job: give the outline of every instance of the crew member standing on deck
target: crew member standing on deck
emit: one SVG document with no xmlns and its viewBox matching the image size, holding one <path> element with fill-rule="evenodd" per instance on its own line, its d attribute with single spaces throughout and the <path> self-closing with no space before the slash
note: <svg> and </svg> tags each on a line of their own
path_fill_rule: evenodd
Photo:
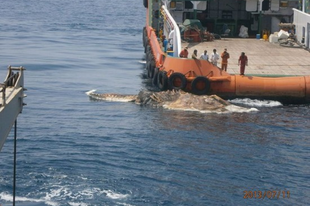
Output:
<svg viewBox="0 0 310 206">
<path fill-rule="evenodd" d="M 165 35 L 163 35 L 163 44 L 164 52 L 166 53 L 167 52 L 168 44 L 168 40 L 167 40 Z"/>
<path fill-rule="evenodd" d="M 240 66 L 240 75 L 244 75 L 245 70 L 245 66 L 248 66 L 248 59 L 244 52 L 242 52 L 239 58 L 238 62 L 238 66 Z"/>
<path fill-rule="evenodd" d="M 200 59 L 207 60 L 208 62 L 209 58 L 209 57 L 207 53 L 207 50 L 204 50 L 204 53 L 201 54 Z"/>
<path fill-rule="evenodd" d="M 188 47 L 185 47 L 180 53 L 180 57 L 183 58 L 188 58 Z"/>
<path fill-rule="evenodd" d="M 228 60 L 230 57 L 229 53 L 228 53 L 226 48 L 225 48 L 223 53 L 221 55 L 222 60 L 221 65 L 221 69 L 227 71 Z"/>
<path fill-rule="evenodd" d="M 219 55 L 216 51 L 216 49 L 213 49 L 213 52 L 211 56 L 211 61 L 213 65 L 217 66 L 217 62 L 219 59 Z"/>
<path fill-rule="evenodd" d="M 197 50 L 195 49 L 192 55 L 192 59 L 198 59 L 197 54 Z"/>
</svg>

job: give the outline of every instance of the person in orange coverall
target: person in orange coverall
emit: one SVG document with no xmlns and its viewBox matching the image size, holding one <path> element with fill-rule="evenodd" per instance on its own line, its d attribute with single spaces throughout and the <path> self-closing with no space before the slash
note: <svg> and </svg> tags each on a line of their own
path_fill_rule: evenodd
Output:
<svg viewBox="0 0 310 206">
<path fill-rule="evenodd" d="M 248 66 L 248 59 L 244 52 L 242 52 L 239 58 L 238 63 L 238 67 L 240 64 L 240 75 L 244 75 L 245 70 L 245 66 Z"/>
<path fill-rule="evenodd" d="M 229 53 L 228 53 L 226 48 L 225 48 L 223 53 L 221 55 L 222 60 L 221 65 L 221 69 L 227 71 L 228 60 L 230 57 Z"/>
<path fill-rule="evenodd" d="M 180 53 L 180 57 L 183 58 L 187 58 L 188 56 L 188 49 L 187 51 L 188 47 L 185 47 Z"/>
</svg>

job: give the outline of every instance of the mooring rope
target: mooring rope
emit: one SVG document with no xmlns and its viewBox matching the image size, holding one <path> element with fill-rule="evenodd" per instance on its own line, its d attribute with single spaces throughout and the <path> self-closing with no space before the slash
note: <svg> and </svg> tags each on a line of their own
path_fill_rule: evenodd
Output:
<svg viewBox="0 0 310 206">
<path fill-rule="evenodd" d="M 15 120 L 14 136 L 14 163 L 13 178 L 13 206 L 15 206 L 15 202 L 16 188 L 16 165 L 17 149 L 17 120 Z"/>
</svg>

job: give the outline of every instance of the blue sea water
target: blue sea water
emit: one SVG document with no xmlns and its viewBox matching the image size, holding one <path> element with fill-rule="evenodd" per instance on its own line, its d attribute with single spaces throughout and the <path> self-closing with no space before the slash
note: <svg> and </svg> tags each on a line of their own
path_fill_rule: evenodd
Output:
<svg viewBox="0 0 310 206">
<path fill-rule="evenodd" d="M 195 112 L 173 111 L 163 109 L 144 107 L 128 103 L 91 101 L 84 92 L 93 89 L 105 93 L 137 94 L 141 89 L 150 88 L 150 83 L 145 79 L 144 58 L 142 43 L 142 30 L 145 20 L 145 10 L 141 1 L 131 0 L 122 1 L 92 0 L 85 1 L 77 0 L 11 0 L 1 2 L 0 35 L 0 78 L 4 79 L 8 65 L 25 67 L 26 105 L 17 122 L 17 205 L 54 206 L 82 206 L 121 205 L 125 206 L 158 205 L 308 205 L 310 201 L 310 117 L 309 105 L 299 105 L 271 106 L 266 102 L 255 102 L 247 100 L 235 100 L 236 103 L 247 102 L 245 106 L 258 108 L 259 112 L 220 114 L 204 114 Z M 13 151 L 13 131 L 8 138 L 0 154 L 0 206 L 12 205 Z M 269 191 L 281 192 L 280 196 L 259 198 L 259 191 L 263 193 Z M 244 191 L 256 191 L 256 198 L 244 198 Z"/>
</svg>

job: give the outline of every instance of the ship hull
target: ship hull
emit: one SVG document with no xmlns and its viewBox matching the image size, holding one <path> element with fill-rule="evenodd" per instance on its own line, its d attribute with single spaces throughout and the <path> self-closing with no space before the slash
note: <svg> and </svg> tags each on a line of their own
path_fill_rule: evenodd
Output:
<svg viewBox="0 0 310 206">
<path fill-rule="evenodd" d="M 229 98 L 252 98 L 277 100 L 286 103 L 310 103 L 310 76 L 270 77 L 249 76 L 230 74 L 222 70 L 208 61 L 200 59 L 182 58 L 175 56 L 170 56 L 168 52 L 164 52 L 162 42 L 160 42 L 160 37 L 157 31 L 149 23 L 149 17 L 150 5 L 147 6 L 146 24 L 143 30 L 143 44 L 145 48 L 146 68 L 149 78 L 152 79 L 153 84 L 161 90 L 181 89 L 185 91 L 199 95 L 209 94 L 210 95 L 214 94 L 226 99 Z"/>
</svg>

